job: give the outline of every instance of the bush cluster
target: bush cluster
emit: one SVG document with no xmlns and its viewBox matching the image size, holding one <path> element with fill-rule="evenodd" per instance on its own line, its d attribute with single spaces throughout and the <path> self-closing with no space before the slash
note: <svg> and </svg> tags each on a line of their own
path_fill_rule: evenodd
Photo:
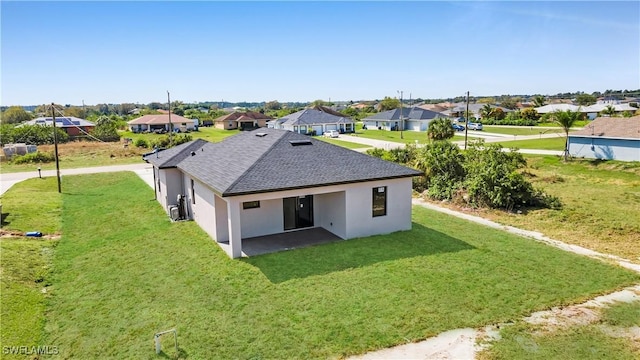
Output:
<svg viewBox="0 0 640 360">
<path fill-rule="evenodd" d="M 34 145 L 54 144 L 54 137 L 53 128 L 49 126 L 33 125 L 14 126 L 9 124 L 3 124 L 0 128 L 0 139 L 3 145 L 11 143 L 24 143 Z M 56 128 L 56 132 L 59 143 L 65 143 L 70 140 L 68 134 L 63 130 L 59 128 Z"/>
<path fill-rule="evenodd" d="M 11 161 L 15 164 L 21 164 L 42 163 L 46 163 L 50 162 L 55 161 L 55 154 L 51 153 L 36 151 L 37 152 L 29 153 L 24 155 L 14 156 Z"/>
<path fill-rule="evenodd" d="M 135 140 L 134 145 L 135 146 L 139 148 L 147 148 L 149 147 L 149 143 L 144 139 L 143 138 L 139 138 Z"/>
<path fill-rule="evenodd" d="M 169 148 L 171 143 L 169 135 L 165 135 L 161 137 L 150 141 L 149 145 L 153 148 Z M 174 134 L 172 142 L 172 146 L 176 146 L 193 140 L 192 136 L 189 134 Z"/>
<path fill-rule="evenodd" d="M 457 146 L 448 141 L 435 141 L 419 149 L 414 146 L 386 151 L 381 149 L 371 149 L 366 152 L 376 157 L 414 167 L 424 172 L 424 176 L 413 180 L 414 190 L 425 194 L 430 198 L 436 200 L 447 200 L 478 207 L 499 208 L 509 210 L 522 207 L 536 207 L 561 208 L 560 200 L 537 189 L 526 179 L 521 170 L 527 165 L 523 155 L 515 151 L 504 152 L 500 144 L 486 144 L 480 140 L 471 143 L 468 150 L 463 154 Z"/>
</svg>

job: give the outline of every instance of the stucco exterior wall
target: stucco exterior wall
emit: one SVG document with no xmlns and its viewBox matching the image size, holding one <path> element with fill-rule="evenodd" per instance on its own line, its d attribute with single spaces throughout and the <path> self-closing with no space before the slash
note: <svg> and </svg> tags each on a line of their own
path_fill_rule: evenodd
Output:
<svg viewBox="0 0 640 360">
<path fill-rule="evenodd" d="M 411 178 L 401 178 L 403 179 L 384 180 L 357 184 L 360 186 L 351 186 L 346 193 L 346 213 L 347 229 L 346 238 L 354 238 L 411 229 L 411 215 L 412 205 L 411 201 L 412 189 L 412 182 Z M 383 216 L 372 217 L 372 211 L 373 199 L 372 195 L 374 187 L 379 187 L 381 186 L 387 186 L 387 214 Z"/>
<path fill-rule="evenodd" d="M 216 215 L 215 200 L 215 193 L 198 181 L 194 179 L 194 189 L 195 197 L 192 197 L 190 190 L 189 191 L 187 197 L 188 206 L 193 220 L 197 222 L 200 227 L 214 240 L 218 240 L 218 235 L 216 231 L 216 221 L 214 221 Z M 191 179 L 187 177 L 188 181 L 185 181 L 186 187 L 190 187 Z M 225 222 L 222 226 L 226 226 Z"/>
<path fill-rule="evenodd" d="M 612 160 L 629 161 L 640 161 L 640 140 L 634 140 L 616 139 L 579 137 L 569 136 L 569 152 L 572 156 L 577 157 Z"/>
<path fill-rule="evenodd" d="M 259 208 L 247 209 L 240 207 L 241 221 L 241 233 L 243 238 L 280 233 L 283 232 L 284 225 L 283 218 L 283 202 L 281 198 L 276 199 L 262 200 L 261 199 Z"/>
<path fill-rule="evenodd" d="M 344 239 L 347 235 L 346 228 L 346 198 L 345 191 L 344 191 L 321 194 L 314 196 L 314 203 L 315 225 L 323 228 Z"/>
</svg>

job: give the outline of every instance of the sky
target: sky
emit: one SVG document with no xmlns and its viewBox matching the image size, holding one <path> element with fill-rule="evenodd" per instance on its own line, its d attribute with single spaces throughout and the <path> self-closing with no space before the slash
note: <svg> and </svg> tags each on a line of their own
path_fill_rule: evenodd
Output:
<svg viewBox="0 0 640 360">
<path fill-rule="evenodd" d="M 640 2 L 576 1 L 568 2 L 482 1 L 354 2 L 223 2 L 207 1 L 185 2 L 74 2 L 16 2 L 3 0 L 0 4 L 0 84 L 0 106 L 33 105 L 53 102 L 63 104 L 135 103 L 166 102 L 168 90 L 172 99 L 187 102 L 214 101 L 249 102 L 272 101 L 351 101 L 381 99 L 385 97 L 440 98 L 462 96 L 468 91 L 474 96 L 584 92 L 640 88 Z"/>
</svg>

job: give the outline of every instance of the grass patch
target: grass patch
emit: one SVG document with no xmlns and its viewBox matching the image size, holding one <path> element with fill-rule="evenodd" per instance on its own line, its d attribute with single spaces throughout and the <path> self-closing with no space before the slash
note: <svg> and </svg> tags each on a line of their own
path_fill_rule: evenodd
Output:
<svg viewBox="0 0 640 360">
<path fill-rule="evenodd" d="M 489 133 L 493 133 L 513 135 L 518 135 L 527 136 L 544 134 L 555 133 L 561 133 L 564 131 L 560 128 L 548 129 L 535 126 L 506 127 L 487 125 L 483 126 L 485 132 Z"/>
<path fill-rule="evenodd" d="M 239 133 L 241 130 L 226 130 L 213 127 L 199 127 L 198 131 L 194 131 L 187 133 L 194 139 L 204 139 L 211 142 L 218 142 L 229 136 Z M 166 134 L 144 133 L 134 133 L 130 131 L 120 131 L 119 134 L 124 138 L 132 138 L 134 143 L 138 139 L 145 139 L 147 142 L 168 136 Z"/>
<path fill-rule="evenodd" d="M 640 304 L 639 300 L 634 302 L 618 302 L 604 309 L 602 313 L 602 321 L 607 324 L 614 326 L 627 327 L 640 326 Z"/>
<path fill-rule="evenodd" d="M 54 177 L 38 179 L 40 178 L 26 180 L 13 185 L 9 191 L 2 195 L 2 226 L 3 230 L 20 232 L 39 231 L 45 234 L 55 234 L 60 233 L 61 229 L 62 195 L 57 193 L 57 179 Z"/>
<path fill-rule="evenodd" d="M 588 125 L 591 121 L 589 120 L 579 120 L 574 123 L 572 129 L 575 128 L 581 128 Z M 561 126 L 557 123 L 553 122 L 542 122 L 544 123 L 539 123 L 538 126 L 545 127 L 559 127 Z"/>
<path fill-rule="evenodd" d="M 332 138 L 328 138 L 320 136 L 317 136 L 316 139 L 330 143 L 336 145 L 349 149 L 355 149 L 370 148 L 371 146 L 364 144 L 355 143 L 347 141 L 334 139 Z"/>
<path fill-rule="evenodd" d="M 565 144 L 565 138 L 560 136 L 556 137 L 539 139 L 524 140 L 504 141 L 499 143 L 504 147 L 509 148 L 516 147 L 520 149 L 529 149 L 548 150 L 552 150 L 563 151 Z"/>
<path fill-rule="evenodd" d="M 410 144 L 415 144 L 417 140 L 419 144 L 424 144 L 429 143 L 426 130 L 422 132 L 418 131 L 390 131 L 384 130 L 370 129 L 364 130 L 360 129 L 356 131 L 356 133 L 351 135 L 367 138 L 401 143 Z M 402 140 L 400 137 L 402 132 Z"/>
<path fill-rule="evenodd" d="M 63 357 L 153 358 L 152 334 L 176 326 L 182 358 L 330 358 L 362 353 L 432 336 L 449 329 L 478 326 L 512 320 L 537 310 L 573 303 L 638 282 L 637 274 L 596 261 L 560 251 L 535 242 L 418 207 L 414 209 L 414 230 L 232 261 L 194 222 L 171 223 L 153 197 L 153 191 L 132 173 L 68 176 L 63 205 L 63 237 L 56 249 L 53 280 L 54 288 L 47 317 L 45 342 L 58 345 Z"/>
<path fill-rule="evenodd" d="M 515 325 L 506 327 L 500 332 L 502 339 L 492 344 L 490 348 L 479 355 L 478 359 L 538 359 L 542 360 L 553 359 L 616 359 L 625 360 L 637 359 L 639 354 L 633 349 L 628 339 L 622 338 L 613 338 L 609 336 L 596 326 L 579 326 L 566 329 L 561 329 L 551 332 L 540 332 L 538 327 L 519 322 Z"/>
<path fill-rule="evenodd" d="M 0 297 L 2 326 L 0 326 L 0 346 L 3 350 L 2 359 L 24 359 L 25 355 L 4 353 L 5 347 L 25 346 L 30 347 L 44 345 L 42 338 L 44 327 L 45 305 L 45 295 L 42 291 L 48 284 L 48 276 L 53 248 L 55 241 L 51 240 L 34 239 L 0 238 Z"/>
</svg>

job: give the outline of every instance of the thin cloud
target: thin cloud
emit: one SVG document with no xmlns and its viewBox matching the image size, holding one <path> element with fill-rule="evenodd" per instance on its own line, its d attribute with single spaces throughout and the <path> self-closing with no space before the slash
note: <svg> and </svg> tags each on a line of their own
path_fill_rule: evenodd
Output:
<svg viewBox="0 0 640 360">
<path fill-rule="evenodd" d="M 640 22 L 632 23 L 624 23 L 617 21 L 611 21 L 580 16 L 561 14 L 549 12 L 532 10 L 507 10 L 507 12 L 514 14 L 541 18 L 551 20 L 568 21 L 580 23 L 592 26 L 604 27 L 622 30 L 626 30 L 637 31 L 640 27 Z"/>
</svg>

